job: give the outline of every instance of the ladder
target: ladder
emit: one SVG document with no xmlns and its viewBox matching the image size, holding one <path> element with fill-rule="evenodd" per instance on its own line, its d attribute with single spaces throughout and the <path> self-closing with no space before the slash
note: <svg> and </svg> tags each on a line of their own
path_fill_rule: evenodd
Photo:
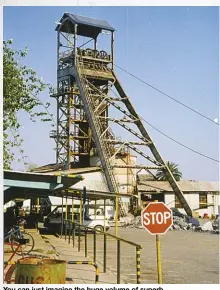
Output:
<svg viewBox="0 0 220 290">
<path fill-rule="evenodd" d="M 119 193 L 118 187 L 110 160 L 111 160 L 112 154 L 109 148 L 109 144 L 104 140 L 103 132 L 104 130 L 102 125 L 95 111 L 97 107 L 94 102 L 93 94 L 91 94 L 84 70 L 83 61 L 80 55 L 77 60 L 76 69 L 77 67 L 76 73 L 76 77 L 84 107 L 85 112 L 88 119 L 89 124 L 91 128 L 94 140 L 99 153 L 99 155 L 101 162 L 106 178 L 109 190 L 112 192 Z M 126 216 L 127 211 L 123 203 L 119 197 L 119 208 L 121 216 Z"/>
</svg>

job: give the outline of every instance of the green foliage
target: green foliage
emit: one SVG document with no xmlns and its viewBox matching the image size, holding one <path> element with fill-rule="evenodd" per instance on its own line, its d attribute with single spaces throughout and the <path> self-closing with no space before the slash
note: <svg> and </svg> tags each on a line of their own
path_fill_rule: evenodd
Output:
<svg viewBox="0 0 220 290">
<path fill-rule="evenodd" d="M 176 181 L 180 181 L 182 177 L 182 173 L 180 172 L 178 168 L 178 164 L 173 163 L 175 162 L 169 162 L 168 160 L 167 165 L 174 177 Z M 156 178 L 161 181 L 167 181 L 167 179 L 165 173 L 162 169 L 159 169 L 156 174 Z"/>
<path fill-rule="evenodd" d="M 13 150 L 16 147 L 20 148 L 23 141 L 20 136 L 19 131 L 21 124 L 16 116 L 19 111 L 25 111 L 29 115 L 32 122 L 36 122 L 35 117 L 40 117 L 42 121 L 51 121 L 51 116 L 49 116 L 47 109 L 50 105 L 48 101 L 45 106 L 39 99 L 38 95 L 48 87 L 51 89 L 49 84 L 45 84 L 42 79 L 38 77 L 35 71 L 31 68 L 29 68 L 25 65 L 20 64 L 20 59 L 25 58 L 28 52 L 27 47 L 23 50 L 14 50 L 12 47 L 12 40 L 3 41 L 3 104 L 4 108 L 3 113 L 3 135 L 4 169 L 10 169 L 12 161 L 16 159 Z M 21 156 L 24 152 L 20 149 Z"/>
</svg>

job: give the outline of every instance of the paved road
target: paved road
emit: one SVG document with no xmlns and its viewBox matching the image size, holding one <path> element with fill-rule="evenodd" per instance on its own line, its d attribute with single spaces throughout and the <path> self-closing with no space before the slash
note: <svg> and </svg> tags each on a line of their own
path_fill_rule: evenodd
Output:
<svg viewBox="0 0 220 290">
<path fill-rule="evenodd" d="M 219 283 L 219 236 L 213 234 L 184 231 L 170 231 L 165 235 L 161 237 L 161 243 L 163 275 L 163 283 L 170 284 L 186 284 Z M 143 246 L 141 253 L 141 279 L 142 283 L 157 283 L 156 258 L 155 238 L 142 229 L 128 228 L 120 228 L 119 235 L 124 238 L 131 240 Z M 131 245 L 121 244 L 121 251 L 122 259 L 121 264 L 122 278 L 128 283 L 136 283 L 136 277 L 135 272 L 136 268 L 135 259 L 135 250 Z M 113 272 L 116 273 L 116 243 L 112 240 L 108 240 L 108 249 L 107 266 L 112 269 Z M 97 259 L 101 261 L 103 260 L 103 246 L 102 237 L 98 237 L 97 255 Z M 92 252 L 92 237 L 90 237 L 91 242 L 89 248 Z M 112 229 L 109 231 L 114 234 L 114 230 Z"/>
</svg>

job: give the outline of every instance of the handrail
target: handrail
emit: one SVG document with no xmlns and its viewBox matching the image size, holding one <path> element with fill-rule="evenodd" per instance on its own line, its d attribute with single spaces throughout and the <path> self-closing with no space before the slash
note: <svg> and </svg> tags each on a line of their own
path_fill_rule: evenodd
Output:
<svg viewBox="0 0 220 290">
<path fill-rule="evenodd" d="M 80 252 L 81 248 L 81 233 L 84 232 L 85 234 L 85 245 L 84 249 L 85 253 L 84 254 L 86 258 L 88 254 L 88 244 L 87 235 L 90 230 L 93 234 L 93 262 L 96 263 L 96 251 L 97 247 L 96 242 L 97 242 L 96 235 L 98 233 L 103 235 L 104 237 L 104 241 L 103 239 L 104 244 L 103 257 L 103 272 L 106 273 L 107 265 L 107 237 L 110 237 L 115 239 L 117 243 L 117 284 L 120 284 L 121 264 L 121 242 L 123 242 L 135 247 L 136 249 L 136 272 L 137 284 L 141 284 L 140 271 L 140 251 L 142 248 L 142 246 L 138 244 L 120 237 L 107 233 L 104 231 L 99 230 L 81 224 L 75 221 L 64 219 L 63 221 L 65 225 L 69 225 L 68 234 L 69 238 L 68 241 L 69 245 L 70 243 L 70 238 L 72 234 L 72 237 L 73 247 L 75 247 L 76 226 L 78 226 L 78 252 Z M 67 226 L 65 228 L 65 240 L 67 240 Z"/>
<path fill-rule="evenodd" d="M 81 265 L 90 265 L 94 266 L 96 275 L 95 276 L 95 284 L 98 284 L 99 278 L 99 268 L 97 264 L 91 261 L 68 261 L 68 264 Z"/>
<path fill-rule="evenodd" d="M 103 231 L 83 225 L 77 222 L 72 221 L 67 219 L 64 219 L 64 222 L 66 222 L 78 225 L 79 226 L 90 230 L 95 231 L 99 233 L 102 233 L 104 235 L 115 238 L 117 240 L 119 240 L 126 243 L 134 246 L 140 248 L 138 249 L 143 249 L 143 247 L 139 244 L 133 242 L 125 239 Z"/>
</svg>

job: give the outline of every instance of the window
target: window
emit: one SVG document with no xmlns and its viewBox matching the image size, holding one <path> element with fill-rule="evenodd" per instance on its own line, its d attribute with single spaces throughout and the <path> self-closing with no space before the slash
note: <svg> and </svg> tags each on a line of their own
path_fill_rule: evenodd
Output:
<svg viewBox="0 0 220 290">
<path fill-rule="evenodd" d="M 180 202 L 176 195 L 175 196 L 175 208 L 183 208 L 183 207 Z"/>
<path fill-rule="evenodd" d="M 199 208 L 207 208 L 207 194 L 205 193 L 200 193 L 199 196 Z"/>
</svg>

